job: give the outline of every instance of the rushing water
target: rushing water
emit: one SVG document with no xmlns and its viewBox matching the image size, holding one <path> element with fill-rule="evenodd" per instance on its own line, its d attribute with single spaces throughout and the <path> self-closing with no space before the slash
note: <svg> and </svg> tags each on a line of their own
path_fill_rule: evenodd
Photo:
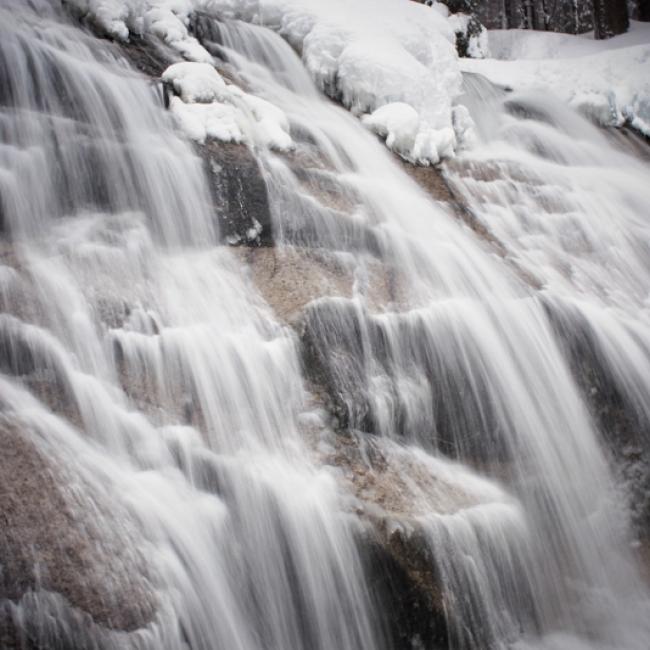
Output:
<svg viewBox="0 0 650 650">
<path fill-rule="evenodd" d="M 488 82 L 468 75 L 466 100 L 478 123 L 479 145 L 450 170 L 449 177 L 474 212 L 515 255 L 518 263 L 542 281 L 547 299 L 567 329 L 584 330 L 591 338 L 599 356 L 629 405 L 647 425 L 650 414 L 647 397 L 650 392 L 650 304 L 647 297 L 650 284 L 650 225 L 646 216 L 650 197 L 647 147 L 636 142 L 634 135 L 616 136 L 599 129 L 552 97 L 541 93 L 507 94 L 488 88 Z"/>
<path fill-rule="evenodd" d="M 492 139 L 449 170 L 451 182 L 516 257 L 517 266 L 504 261 L 444 207 L 425 195 L 356 119 L 318 94 L 296 55 L 280 37 L 260 27 L 203 20 L 200 32 L 257 93 L 284 109 L 291 123 L 297 159 L 257 150 L 268 186 L 278 248 L 321 248 L 355 277 L 351 296 L 320 296 L 305 308 L 302 321 L 314 356 L 338 397 L 339 421 L 361 440 L 372 434 L 394 454 L 396 467 L 413 463 L 466 497 L 423 494 L 421 504 L 409 503 L 408 527 L 417 527 L 443 587 L 450 647 L 645 650 L 650 633 L 648 595 L 631 552 L 626 501 L 616 488 L 594 422 L 573 376 L 561 332 L 587 327 L 630 409 L 648 421 L 647 225 L 642 221 L 644 167 L 566 109 L 539 98 L 488 97 Z M 278 321 L 245 272 L 219 239 L 201 160 L 178 134 L 151 86 L 121 61 L 118 51 L 69 22 L 56 2 L 14 0 L 0 7 L 0 186 L 3 238 L 0 393 L 3 422 L 19 423 L 33 445 L 77 472 L 124 509 L 137 532 L 136 552 L 147 557 L 158 604 L 155 619 L 129 643 L 151 648 L 355 650 L 391 647 L 386 619 L 365 566 L 362 521 L 351 513 L 339 474 L 321 464 L 306 435 L 307 422 L 327 430 L 330 424 L 320 411 L 311 412 L 298 335 Z M 11 611 L 40 641 L 82 646 L 79 620 L 63 621 L 57 599 L 27 595 Z M 466 170 L 497 159 L 518 166 L 517 181 L 489 177 L 485 194 Z M 373 274 L 378 263 L 392 279 L 393 290 L 383 301 L 372 299 Z M 101 647 L 124 647 L 121 635 L 97 631 L 91 641 Z M 53 407 L 33 375 L 50 377 L 60 396 Z M 601 194 L 585 192 L 597 161 L 603 161 Z M 625 166 L 626 172 L 612 178 L 612 165 Z M 522 269 L 542 281 L 541 292 Z"/>
<path fill-rule="evenodd" d="M 276 323 L 226 250 L 219 248 L 201 164 L 189 145 L 175 134 L 171 121 L 147 83 L 118 60 L 116 51 L 69 24 L 49 3 L 37 3 L 33 11 L 20 0 L 2 8 L 0 45 L 2 66 L 1 181 L 4 228 L 16 256 L 3 270 L 3 291 L 26 321 L 5 313 L 0 316 L 4 371 L 17 377 L 2 379 L 3 410 L 32 433 L 36 444 L 55 446 L 58 455 L 87 474 L 101 473 L 105 481 L 103 491 L 125 501 L 136 520 L 144 553 L 151 557 L 162 604 L 160 618 L 139 642 L 152 648 L 356 648 L 379 648 L 349 523 L 340 514 L 334 480 L 311 464 L 297 433 L 296 417 L 304 398 L 294 340 L 287 330 Z M 19 378 L 28 374 L 30 363 L 55 377 L 77 427 L 51 415 L 27 393 Z M 66 622 L 48 631 L 47 621 L 58 616 L 46 601 L 35 606 L 39 615 L 38 635 L 65 643 Z M 120 637 L 105 641 L 122 648 Z M 200 420 L 202 434 L 192 425 Z"/>
</svg>

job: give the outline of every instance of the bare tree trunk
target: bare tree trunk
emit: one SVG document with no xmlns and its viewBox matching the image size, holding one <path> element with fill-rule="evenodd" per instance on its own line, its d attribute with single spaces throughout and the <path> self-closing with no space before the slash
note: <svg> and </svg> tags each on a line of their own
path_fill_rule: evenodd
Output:
<svg viewBox="0 0 650 650">
<path fill-rule="evenodd" d="M 638 0 L 638 19 L 641 21 L 650 22 L 650 0 Z"/>
<path fill-rule="evenodd" d="M 595 39 L 605 39 L 626 32 L 629 26 L 629 20 L 626 0 L 594 0 L 593 4 L 595 35 Z"/>
</svg>

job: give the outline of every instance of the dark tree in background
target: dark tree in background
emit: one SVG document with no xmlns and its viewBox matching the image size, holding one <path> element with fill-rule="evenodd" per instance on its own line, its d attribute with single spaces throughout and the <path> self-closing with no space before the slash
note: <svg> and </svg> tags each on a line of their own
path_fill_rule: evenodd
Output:
<svg viewBox="0 0 650 650">
<path fill-rule="evenodd" d="M 540 30 L 579 34 L 593 29 L 597 39 L 604 39 L 623 33 L 629 28 L 629 16 L 639 20 L 650 21 L 650 0 L 442 0 L 449 8 L 452 13 L 461 12 L 473 15 L 489 29 L 510 29 L 515 28 Z"/>
<path fill-rule="evenodd" d="M 489 29 L 507 29 L 511 28 L 534 29 L 578 34 L 593 30 L 593 0 L 443 0 L 449 7 L 452 12 L 458 11 L 471 12 Z"/>
<path fill-rule="evenodd" d="M 650 0 L 638 0 L 637 5 L 637 14 L 636 18 L 641 21 L 650 22 Z"/>
<path fill-rule="evenodd" d="M 598 39 L 605 39 L 626 32 L 629 26 L 629 21 L 627 0 L 593 0 L 594 24 L 595 37 Z"/>
</svg>

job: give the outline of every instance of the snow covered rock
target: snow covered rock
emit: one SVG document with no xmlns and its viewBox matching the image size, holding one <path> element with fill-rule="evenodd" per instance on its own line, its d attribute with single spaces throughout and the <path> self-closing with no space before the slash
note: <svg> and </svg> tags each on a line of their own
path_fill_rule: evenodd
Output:
<svg viewBox="0 0 650 650">
<path fill-rule="evenodd" d="M 194 0 L 67 0 L 82 12 L 111 37 L 121 41 L 127 41 L 131 33 L 141 35 L 148 34 L 155 35 L 178 52 L 184 58 L 192 61 L 211 62 L 213 58 L 198 41 L 188 33 L 187 24 L 195 5 Z"/>
<path fill-rule="evenodd" d="M 453 108 L 452 119 L 456 140 L 456 146 L 457 150 L 470 149 L 477 143 L 477 135 L 474 122 L 471 117 L 468 109 L 463 105 L 459 104 Z"/>
<path fill-rule="evenodd" d="M 239 87 L 226 83 L 215 68 L 208 63 L 180 62 L 169 66 L 162 76 L 163 81 L 172 89 L 175 95 L 170 100 L 170 109 L 184 132 L 193 140 L 203 144 L 210 139 L 239 143 L 245 142 L 284 151 L 293 147 L 287 118 L 283 111 L 265 100 L 243 92 Z"/>
<path fill-rule="evenodd" d="M 206 63 L 190 63 L 180 62 L 172 65 L 166 69 L 162 76 L 163 81 L 171 84 L 177 95 L 186 103 L 207 103 L 218 101 L 227 95 L 226 84 L 215 68 L 211 65 Z"/>
<path fill-rule="evenodd" d="M 402 102 L 394 102 L 380 107 L 371 114 L 363 117 L 363 122 L 372 130 L 386 139 L 386 145 L 405 159 L 416 164 L 428 164 L 438 162 L 441 157 L 452 155 L 455 142 L 455 134 L 453 128 L 439 129 L 423 128 L 417 111 L 411 106 Z"/>
<path fill-rule="evenodd" d="M 484 26 L 473 16 L 462 13 L 456 13 L 449 16 L 449 21 L 453 28 L 456 35 L 456 46 L 459 56 L 464 57 L 483 59 L 489 56 L 488 33 Z"/>
<path fill-rule="evenodd" d="M 418 116 L 417 122 L 410 115 L 408 133 L 401 127 L 398 133 L 377 125 L 376 131 L 391 136 L 392 147 L 408 160 L 424 164 L 434 163 L 453 152 L 455 145 L 452 124 L 452 102 L 460 92 L 461 78 L 455 46 L 455 31 L 464 26 L 450 22 L 447 8 L 437 2 L 429 7 L 406 0 L 329 0 L 323 3 L 312 0 L 70 0 L 113 37 L 125 41 L 131 33 L 156 35 L 190 61 L 211 64 L 212 56 L 188 31 L 189 15 L 199 10 L 220 18 L 235 18 L 264 25 L 278 32 L 301 54 L 306 67 L 319 87 L 358 115 L 371 114 L 384 106 L 397 103 L 408 105 Z M 220 136 L 243 140 L 245 127 L 231 109 L 192 105 L 211 103 L 228 104 L 246 113 L 256 126 L 257 136 L 274 148 L 285 149 L 292 145 L 281 115 L 268 102 L 242 94 L 208 101 L 209 94 L 223 92 L 222 87 L 207 88 L 208 80 L 197 72 L 193 81 L 183 81 L 180 96 L 186 106 L 173 101 L 173 109 L 194 139 Z M 472 52 L 481 52 L 482 40 L 471 37 L 468 47 Z M 374 128 L 385 116 L 371 116 L 368 124 Z M 199 92 L 190 85 L 195 83 L 201 88 Z M 418 127 L 415 133 L 409 131 L 412 126 Z"/>
<path fill-rule="evenodd" d="M 215 139 L 227 142 L 242 142 L 244 138 L 241 117 L 233 106 L 216 102 L 208 104 L 187 104 L 175 96 L 170 103 L 170 109 L 174 114 L 180 127 L 188 137 L 200 143 L 204 143 L 208 139 Z"/>
<path fill-rule="evenodd" d="M 417 0 L 430 7 L 448 19 L 448 21 L 456 36 L 456 48 L 460 57 L 481 58 L 488 56 L 488 35 L 487 30 L 476 14 L 479 3 L 475 0 L 443 0 L 439 2 L 435 0 Z"/>
</svg>

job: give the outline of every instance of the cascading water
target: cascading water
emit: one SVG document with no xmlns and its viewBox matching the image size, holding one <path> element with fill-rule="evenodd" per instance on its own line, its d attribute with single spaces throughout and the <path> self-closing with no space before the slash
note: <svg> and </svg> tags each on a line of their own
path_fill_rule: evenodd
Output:
<svg viewBox="0 0 650 650">
<path fill-rule="evenodd" d="M 0 318 L 2 346 L 2 423 L 14 423 L 40 452 L 74 468 L 112 500 L 123 503 L 139 530 L 133 552 L 150 558 L 150 576 L 159 602 L 157 619 L 133 642 L 140 648 L 381 648 L 353 540 L 354 524 L 341 515 L 333 478 L 313 466 L 296 431 L 304 397 L 294 339 L 276 322 L 228 253 L 219 247 L 201 164 L 191 147 L 174 134 L 171 121 L 145 81 L 122 64 L 115 51 L 70 24 L 56 3 L 17 1 L 1 8 L 0 71 L 2 89 L 0 181 L 4 236 L 14 252 L 2 269 L 4 312 Z M 64 609 L 46 593 L 54 578 L 44 574 L 20 602 L 2 603 L 11 616 L 38 647 L 124 647 L 120 633 L 81 637 L 75 611 L 62 621 Z M 56 416 L 27 392 L 39 371 L 61 392 Z"/>
<path fill-rule="evenodd" d="M 489 115 L 520 145 L 516 163 L 534 164 L 535 177 L 484 195 L 472 190 L 471 163 L 488 168 L 496 152 L 479 149 L 447 171 L 451 182 L 533 276 L 544 269 L 542 292 L 418 188 L 356 119 L 318 94 L 295 53 L 280 37 L 261 27 L 202 18 L 195 32 L 229 63 L 254 91 L 286 111 L 297 146 L 289 155 L 256 150 L 268 184 L 279 261 L 306 247 L 354 278 L 348 292 L 322 292 L 304 308 L 296 334 L 277 320 L 237 260 L 220 243 L 201 160 L 178 135 L 151 87 L 120 60 L 118 51 L 69 22 L 57 2 L 15 0 L 0 10 L 0 193 L 4 248 L 0 324 L 2 429 L 24 438 L 52 463 L 81 478 L 97 512 L 114 503 L 123 530 L 114 531 L 132 543 L 123 564 L 148 567 L 127 593 L 152 590 L 153 611 L 130 642 L 133 647 L 340 650 L 389 648 L 394 643 L 364 555 L 368 522 L 381 517 L 400 538 L 417 535 L 444 597 L 448 642 L 452 648 L 583 648 L 645 650 L 650 633 L 648 595 L 630 551 L 626 505 L 612 478 L 596 426 L 573 376 L 562 333 L 583 322 L 590 325 L 601 356 L 638 418 L 646 417 L 649 351 L 643 297 L 643 223 L 633 218 L 591 238 L 602 247 L 599 259 L 574 256 L 562 225 L 540 223 L 517 228 L 513 203 L 532 219 L 551 204 L 541 180 L 562 183 L 577 194 L 592 131 L 583 139 L 566 137 L 567 121 L 580 120 L 566 109 L 523 99 Z M 2 604 L 18 628 L 45 647 L 124 647 L 123 634 L 93 628 L 82 639 L 83 615 L 63 608 L 44 574 L 23 597 Z M 351 499 L 340 471 L 324 465 L 331 444 L 358 444 L 362 457 L 379 447 L 410 498 L 379 514 Z M 569 217 L 575 233 L 595 208 L 613 217 L 615 202 L 642 209 L 644 168 L 602 141 L 599 145 L 635 170 L 635 180 L 619 179 L 607 203 L 574 199 Z M 329 393 L 330 420 L 314 407 L 318 383 Z M 539 130 L 549 130 L 563 169 L 539 143 Z M 568 262 L 576 267 L 576 282 L 557 279 Z M 599 292 L 615 304 L 611 311 L 596 299 Z M 110 529 L 110 521 L 97 516 L 96 527 Z M 324 436 L 313 449 L 311 428 Z M 107 586 L 108 601 L 124 592 Z"/>
<path fill-rule="evenodd" d="M 594 424 L 572 378 L 547 311 L 547 297 L 526 286 L 526 281 L 495 261 L 439 207 L 431 204 L 350 115 L 317 97 L 294 52 L 275 35 L 252 25 L 221 23 L 211 37 L 253 88 L 285 111 L 302 139 L 326 159 L 324 175 L 335 183 L 349 210 L 333 209 L 305 198 L 304 170 L 297 170 L 278 156 L 266 153 L 264 163 L 276 213 L 276 229 L 288 244 L 305 241 L 353 253 L 358 278 L 368 278 L 370 253 L 396 272 L 400 303 L 372 315 L 361 280 L 353 300 L 320 300 L 307 309 L 309 340 L 344 400 L 343 410 L 351 428 L 403 439 L 469 461 L 497 459 L 509 466 L 509 484 L 524 512 L 492 506 L 421 518 L 443 577 L 454 599 L 452 642 L 459 647 L 501 646 L 529 632 L 546 636 L 551 646 L 557 633 L 562 648 L 571 643 L 563 634 L 582 636 L 597 646 L 641 648 L 646 644 L 646 593 L 627 550 L 625 509 L 615 492 Z M 566 121 L 580 121 L 564 108 Z"/>
<path fill-rule="evenodd" d="M 650 281 L 647 211 L 649 197 L 647 155 L 643 160 L 644 146 L 635 145 L 634 135 L 616 137 L 601 130 L 548 95 L 537 93 L 503 93 L 479 76 L 467 75 L 465 100 L 479 127 L 479 145 L 447 169 L 449 180 L 466 199 L 471 209 L 512 252 L 521 266 L 538 277 L 544 286 L 544 295 L 566 335 L 589 337 L 600 359 L 630 405 L 647 428 L 650 417 L 646 402 L 650 389 L 648 288 Z"/>
</svg>

